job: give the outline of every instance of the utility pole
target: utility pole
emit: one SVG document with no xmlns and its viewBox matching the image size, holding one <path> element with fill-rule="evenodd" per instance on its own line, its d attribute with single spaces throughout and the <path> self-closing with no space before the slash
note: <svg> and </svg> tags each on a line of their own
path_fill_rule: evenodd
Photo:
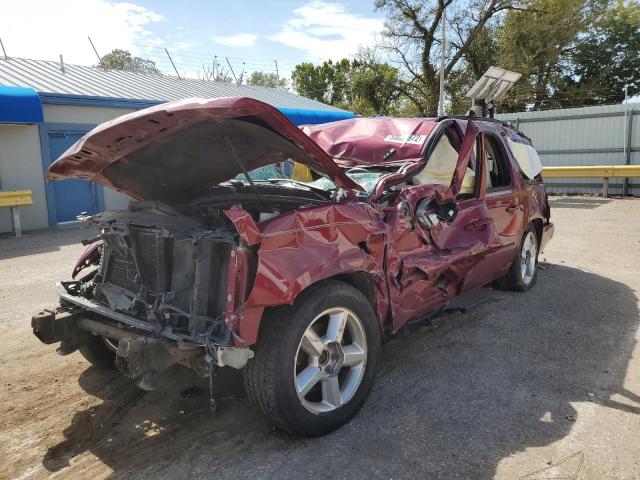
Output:
<svg viewBox="0 0 640 480">
<path fill-rule="evenodd" d="M 446 38 L 446 20 L 445 7 L 443 7 L 442 14 L 441 43 L 440 66 L 440 80 L 439 89 L 438 112 L 438 116 L 444 115 L 444 93 L 445 71 Z"/>
<path fill-rule="evenodd" d="M 64 75 L 65 73 L 65 67 L 64 63 L 63 56 L 64 55 L 60 54 L 60 69 L 62 74 Z"/>
<path fill-rule="evenodd" d="M 276 71 L 276 73 L 279 79 L 279 72 L 277 60 L 274 60 Z"/>
<path fill-rule="evenodd" d="M 624 90 L 625 97 L 624 102 L 624 135 L 623 139 L 624 149 L 624 154 L 625 164 L 628 165 L 631 163 L 631 153 L 630 149 L 631 143 L 631 131 L 633 116 L 629 116 L 628 107 L 628 89 L 629 85 L 625 83 Z M 627 196 L 629 188 L 629 179 L 625 178 L 623 182 L 623 195 Z"/>
<path fill-rule="evenodd" d="M 98 59 L 99 64 L 101 61 L 101 57 L 98 53 L 96 48 L 93 43 L 89 35 L 88 38 L 88 39 L 90 43 L 92 48 Z"/>
<path fill-rule="evenodd" d="M 165 46 L 165 51 L 171 63 L 178 78 L 181 79 L 180 75 L 169 53 L 167 48 Z"/>
<path fill-rule="evenodd" d="M 225 57 L 225 58 L 233 76 L 236 82 L 236 84 L 239 84 L 238 80 L 232 67 L 228 59 L 228 57 Z"/>
<path fill-rule="evenodd" d="M 624 89 L 624 115 L 625 120 L 624 139 L 624 155 L 626 159 L 627 153 L 627 126 L 628 104 L 628 84 L 625 84 Z"/>
<path fill-rule="evenodd" d="M 8 55 L 7 57 L 6 51 L 2 42 L 1 37 L 0 40 L 0 46 L 2 49 L 5 61 L 6 60 L 8 60 Z"/>
</svg>

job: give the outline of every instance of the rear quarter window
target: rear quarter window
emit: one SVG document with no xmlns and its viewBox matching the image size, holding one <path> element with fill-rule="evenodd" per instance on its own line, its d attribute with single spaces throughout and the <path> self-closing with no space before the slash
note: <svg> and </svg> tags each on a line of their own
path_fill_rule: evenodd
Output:
<svg viewBox="0 0 640 480">
<path fill-rule="evenodd" d="M 534 179 L 542 170 L 542 163 L 538 154 L 528 140 L 521 137 L 514 132 L 510 132 L 505 138 L 508 146 L 521 172 L 529 179 Z"/>
</svg>

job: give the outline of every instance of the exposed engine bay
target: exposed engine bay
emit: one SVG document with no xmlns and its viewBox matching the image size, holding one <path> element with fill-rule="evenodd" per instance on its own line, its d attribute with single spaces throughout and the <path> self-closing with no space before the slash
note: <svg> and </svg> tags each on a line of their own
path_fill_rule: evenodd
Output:
<svg viewBox="0 0 640 480">
<path fill-rule="evenodd" d="M 157 202 L 132 202 L 128 212 L 106 212 L 86 219 L 99 232 L 94 241 L 101 240 L 99 262 L 94 269 L 76 282 L 67 283 L 68 292 L 101 305 L 112 311 L 133 317 L 146 323 L 155 334 L 204 345 L 210 342 L 225 346 L 230 345 L 230 332 L 225 325 L 223 315 L 227 297 L 226 286 L 229 262 L 239 248 L 250 250 L 241 240 L 223 211 L 240 203 L 258 222 L 307 205 L 316 205 L 330 202 L 330 192 L 274 180 L 256 184 L 254 189 L 239 181 L 226 182 L 210 189 L 206 194 L 187 205 L 170 206 Z M 255 251 L 245 252 L 256 267 Z"/>
<path fill-rule="evenodd" d="M 153 389 L 157 384 L 157 373 L 178 362 L 205 376 L 212 378 L 215 365 L 242 368 L 253 353 L 249 348 L 233 348 L 232 330 L 226 325 L 225 308 L 232 297 L 228 283 L 230 267 L 241 255 L 249 277 L 254 276 L 257 265 L 257 247 L 246 246 L 224 211 L 239 205 L 258 222 L 301 208 L 331 203 L 332 192 L 288 180 L 274 179 L 249 184 L 234 180 L 215 186 L 188 204 L 169 205 L 155 201 L 131 202 L 128 211 L 111 211 L 83 219 L 95 227 L 98 235 L 85 243 L 90 245 L 74 270 L 74 281 L 59 282 L 60 307 L 55 311 L 42 311 L 32 319 L 34 333 L 45 343 L 61 342 L 58 353 L 66 354 L 81 348 L 99 334 L 116 355 L 116 365 L 124 374 L 137 379 L 140 388 Z M 246 299 L 253 281 L 247 277 L 245 290 L 241 293 Z"/>
</svg>

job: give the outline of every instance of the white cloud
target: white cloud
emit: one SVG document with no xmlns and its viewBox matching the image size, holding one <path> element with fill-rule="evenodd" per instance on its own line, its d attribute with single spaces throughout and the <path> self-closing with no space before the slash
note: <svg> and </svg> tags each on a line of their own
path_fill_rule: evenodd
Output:
<svg viewBox="0 0 640 480">
<path fill-rule="evenodd" d="M 371 46 L 375 44 L 377 34 L 383 30 L 383 19 L 363 16 L 347 12 L 343 5 L 322 0 L 313 0 L 308 3 L 293 10 L 294 16 L 287 21 L 278 33 L 269 37 L 269 39 L 306 52 L 306 54 L 318 59 L 339 59 L 351 56 L 362 46 Z"/>
<path fill-rule="evenodd" d="M 234 48 L 249 47 L 254 46 L 259 35 L 247 33 L 239 33 L 227 36 L 213 36 L 211 37 L 214 42 L 230 47 Z"/>
<path fill-rule="evenodd" d="M 162 40 L 156 38 L 148 28 L 152 25 L 165 20 L 163 16 L 144 7 L 130 3 L 116 3 L 103 0 L 67 0 L 60 2 L 45 0 L 20 0 L 3 3 L 0 19 L 0 35 L 9 56 L 23 57 L 50 60 L 58 60 L 61 53 L 67 63 L 96 64 L 97 59 L 86 36 L 91 37 L 99 53 L 103 55 L 116 48 L 126 49 L 135 54 L 140 54 L 162 44 Z"/>
</svg>

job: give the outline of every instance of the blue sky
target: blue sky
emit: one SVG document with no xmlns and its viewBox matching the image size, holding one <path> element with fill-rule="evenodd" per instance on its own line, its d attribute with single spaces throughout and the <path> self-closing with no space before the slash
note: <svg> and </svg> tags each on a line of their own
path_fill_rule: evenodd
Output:
<svg viewBox="0 0 640 480">
<path fill-rule="evenodd" d="M 129 0 L 125 2 L 101 0 L 69 0 L 62 2 L 23 0 L 4 4 L 0 24 L 0 35 L 9 55 L 33 58 L 57 60 L 62 53 L 67 63 L 95 64 L 97 60 L 87 39 L 89 34 L 101 55 L 115 48 L 127 49 L 138 55 L 153 59 L 164 72 L 172 70 L 163 48 L 169 49 L 182 74 L 196 75 L 203 63 L 209 63 L 215 54 L 226 65 L 225 57 L 229 57 L 235 72 L 256 70 L 275 71 L 274 59 L 278 61 L 281 75 L 288 76 L 293 65 L 302 61 L 316 61 L 353 56 L 361 46 L 372 46 L 383 27 L 384 15 L 374 11 L 373 0 L 346 1 L 320 0 L 299 0 L 173 1 Z"/>
<path fill-rule="evenodd" d="M 174 74 L 164 49 L 168 48 L 182 76 L 202 77 L 203 64 L 209 65 L 215 55 L 224 67 L 228 56 L 235 73 L 257 71 L 276 72 L 274 60 L 278 61 L 280 75 L 289 78 L 294 65 L 304 61 L 319 62 L 328 58 L 335 59 L 354 56 L 359 47 L 375 45 L 383 28 L 384 14 L 374 11 L 373 0 L 180 0 L 62 0 L 4 0 L 0 16 L 0 36 L 9 56 L 59 61 L 61 53 L 66 63 L 96 65 L 97 59 L 86 36 L 91 37 L 100 55 L 117 48 L 126 49 L 137 55 L 154 60 L 163 73 Z M 640 96 L 631 100 L 637 102 Z"/>
</svg>

